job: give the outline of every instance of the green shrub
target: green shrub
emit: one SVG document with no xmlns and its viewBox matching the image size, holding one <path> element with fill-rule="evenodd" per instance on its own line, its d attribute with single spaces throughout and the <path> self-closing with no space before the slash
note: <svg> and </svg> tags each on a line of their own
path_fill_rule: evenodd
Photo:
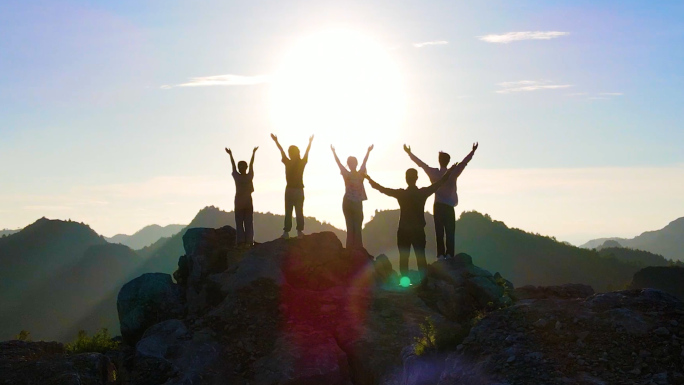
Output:
<svg viewBox="0 0 684 385">
<path fill-rule="evenodd" d="M 31 341 L 30 332 L 26 330 L 21 330 L 19 334 L 15 337 L 16 340 L 23 341 Z"/>
<path fill-rule="evenodd" d="M 432 352 L 437 350 L 437 333 L 435 327 L 434 322 L 431 317 L 426 317 L 424 322 L 419 325 L 421 332 L 421 337 L 415 337 L 415 354 L 420 356 L 427 353 Z"/>
<path fill-rule="evenodd" d="M 90 352 L 94 352 L 103 353 L 110 350 L 116 349 L 119 345 L 119 341 L 114 341 L 110 336 L 107 328 L 102 328 L 91 337 L 87 335 L 86 331 L 80 330 L 76 339 L 73 343 L 69 343 L 65 345 L 67 353 L 74 354 Z"/>
</svg>

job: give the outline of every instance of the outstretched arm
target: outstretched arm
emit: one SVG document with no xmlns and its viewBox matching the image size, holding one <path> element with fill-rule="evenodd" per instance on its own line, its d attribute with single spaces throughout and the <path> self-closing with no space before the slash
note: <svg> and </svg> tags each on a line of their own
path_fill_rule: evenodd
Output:
<svg viewBox="0 0 684 385">
<path fill-rule="evenodd" d="M 409 155 L 410 159 L 426 172 L 430 167 L 411 152 L 410 146 L 404 145 L 404 151 Z"/>
<path fill-rule="evenodd" d="M 258 146 L 253 149 L 253 151 L 252 156 L 250 161 L 249 166 L 248 174 L 252 174 L 253 172 L 253 167 L 255 156 L 256 151 L 258 150 Z"/>
<path fill-rule="evenodd" d="M 333 145 L 331 145 L 331 149 L 333 153 L 334 157 L 335 160 L 341 172 L 343 173 L 348 170 L 346 170 L 346 169 L 340 161 L 336 153 L 335 149 Z"/>
<path fill-rule="evenodd" d="M 310 139 L 309 137 L 309 142 L 303 158 L 306 161 L 308 161 L 308 157 L 312 142 L 314 138 L 314 135 L 311 135 Z"/>
<path fill-rule="evenodd" d="M 365 177 L 369 182 L 371 186 L 372 187 L 382 193 L 389 196 L 394 197 L 396 198 L 400 190 L 397 190 L 384 187 L 379 184 L 370 178 L 370 176 L 366 175 L 365 176 Z"/>
<path fill-rule="evenodd" d="M 458 164 L 454 164 L 448 170 L 439 180 L 423 190 L 427 193 L 428 196 L 434 193 L 443 185 L 447 182 L 453 173 L 457 170 L 458 166 Z"/>
<path fill-rule="evenodd" d="M 284 162 L 288 160 L 288 159 L 282 147 L 278 141 L 277 137 L 275 134 L 271 134 L 271 138 L 273 139 L 277 146 L 281 154 L 282 160 Z"/>
<path fill-rule="evenodd" d="M 362 164 L 360 170 L 360 171 L 365 172 L 366 170 L 366 164 L 368 160 L 370 153 L 374 148 L 374 145 L 370 145 L 368 149 Z"/>
<path fill-rule="evenodd" d="M 231 163 L 232 167 L 232 171 L 235 172 L 237 171 L 235 162 L 233 157 L 231 149 L 225 148 L 225 150 L 230 156 Z"/>
<path fill-rule="evenodd" d="M 479 142 L 477 142 L 473 144 L 471 152 L 459 163 L 455 172 L 457 177 L 462 173 L 464 169 L 472 159 L 473 156 L 479 145 Z"/>
</svg>

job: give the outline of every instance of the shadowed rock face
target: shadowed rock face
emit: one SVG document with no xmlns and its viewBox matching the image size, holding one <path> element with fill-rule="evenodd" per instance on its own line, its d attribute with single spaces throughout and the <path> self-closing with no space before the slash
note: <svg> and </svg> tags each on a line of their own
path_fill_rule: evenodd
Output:
<svg viewBox="0 0 684 385">
<path fill-rule="evenodd" d="M 164 278 L 164 292 L 177 292 L 183 316 L 171 317 L 170 313 L 162 311 L 153 314 L 163 314 L 155 324 L 136 328 L 137 338 L 125 338 L 131 346 L 136 343 L 134 356 L 128 360 L 163 360 L 175 368 L 170 372 L 169 384 L 193 381 L 245 384 L 364 384 L 395 383 L 405 377 L 413 379 L 409 383 L 435 382 L 443 367 L 415 355 L 415 343 L 425 335 L 428 326 L 433 339 L 426 348 L 429 354 L 456 342 L 468 331 L 461 323 L 476 311 L 512 303 L 501 278 L 474 266 L 467 256 L 432 266 L 428 285 L 421 288 L 400 289 L 390 262 L 385 258 L 374 259 L 364 251 L 348 252 L 333 233 L 316 233 L 297 239 L 279 239 L 244 250 L 234 248 L 234 229 L 226 227 L 219 229 L 190 229 L 184 236 L 186 254 L 180 258 L 178 270 L 174 275 L 178 284 L 171 284 Z M 458 316 L 442 311 L 433 299 L 438 297 L 463 309 Z M 145 293 L 124 287 L 121 292 L 135 292 L 144 297 Z M 143 287 L 134 280 L 129 285 Z M 404 368 L 412 368 L 409 376 Z M 160 301 L 161 308 L 169 308 Z"/>
<path fill-rule="evenodd" d="M 684 268 L 680 267 L 648 267 L 636 272 L 629 287 L 634 289 L 643 288 L 652 288 L 664 291 L 684 301 Z"/>
</svg>

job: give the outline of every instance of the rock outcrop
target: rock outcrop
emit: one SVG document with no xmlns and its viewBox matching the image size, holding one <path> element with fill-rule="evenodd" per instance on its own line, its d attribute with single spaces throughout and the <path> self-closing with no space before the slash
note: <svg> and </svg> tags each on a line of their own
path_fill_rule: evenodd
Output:
<svg viewBox="0 0 684 385">
<path fill-rule="evenodd" d="M 635 273 L 632 281 L 630 285 L 631 289 L 648 288 L 652 288 L 664 291 L 684 301 L 684 267 L 653 267 L 647 267 Z"/>
<path fill-rule="evenodd" d="M 140 339 L 147 328 L 165 320 L 181 316 L 183 312 L 179 288 L 173 283 L 170 275 L 161 273 L 147 273 L 125 284 L 119 292 L 117 300 L 117 307 L 120 323 L 122 339 L 128 344 L 133 345 Z"/>
<path fill-rule="evenodd" d="M 672 296 L 656 290 L 644 289 L 597 294 L 585 299 L 561 299 L 557 298 L 524 300 L 510 307 L 488 314 L 476 325 L 455 352 L 450 354 L 438 385 L 470 384 L 474 385 L 485 384 L 684 384 L 684 304 Z"/>
<path fill-rule="evenodd" d="M 226 382 L 238 384 L 399 384 L 407 377 L 415 381 L 436 381 L 444 365 L 433 366 L 425 357 L 436 355 L 456 346 L 469 330 L 468 321 L 478 312 L 511 304 L 512 285 L 499 276 L 477 268 L 465 254 L 451 261 L 434 264 L 428 274 L 428 284 L 422 287 L 400 288 L 397 276 L 387 258 L 374 258 L 363 251 L 348 252 L 334 234 L 325 232 L 308 235 L 300 239 L 279 239 L 244 250 L 234 248 L 235 231 L 229 227 L 218 229 L 189 229 L 184 236 L 186 254 L 180 258 L 175 285 L 164 276 L 164 281 L 162 293 L 177 293 L 182 310 L 169 311 L 167 300 L 174 295 L 149 295 L 140 290 L 152 277 L 141 277 L 124 286 L 119 298 L 135 304 L 144 303 L 143 310 L 160 306 L 157 313 L 138 310 L 141 306 L 123 305 L 122 330 L 128 330 L 123 340 L 135 349 L 127 359 L 129 371 L 135 371 L 137 361 L 159 362 L 162 367 L 169 367 L 167 384 Z M 165 299 L 154 304 L 148 301 L 150 297 Z M 136 319 L 124 328 L 123 320 Z M 125 373 L 131 379 L 136 373 Z"/>
</svg>

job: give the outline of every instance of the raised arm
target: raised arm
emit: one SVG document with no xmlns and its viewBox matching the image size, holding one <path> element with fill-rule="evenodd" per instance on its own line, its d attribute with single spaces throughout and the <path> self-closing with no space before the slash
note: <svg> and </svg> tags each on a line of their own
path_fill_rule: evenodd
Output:
<svg viewBox="0 0 684 385">
<path fill-rule="evenodd" d="M 309 142 L 303 158 L 306 161 L 304 162 L 308 162 L 308 157 L 312 142 L 314 138 L 314 135 L 311 135 L 309 139 Z"/>
<path fill-rule="evenodd" d="M 460 176 L 464 169 L 472 159 L 473 156 L 479 145 L 479 142 L 477 142 L 473 144 L 471 152 L 459 163 L 458 162 L 457 167 L 455 171 L 457 175 L 455 176 Z"/>
<path fill-rule="evenodd" d="M 361 171 L 365 172 L 366 168 L 366 164 L 368 160 L 370 153 L 374 148 L 374 145 L 370 145 L 368 149 L 362 164 L 360 170 Z"/>
<path fill-rule="evenodd" d="M 340 161 L 336 153 L 335 149 L 333 145 L 331 145 L 331 149 L 333 153 L 334 157 L 335 160 L 341 172 L 343 173 L 348 170 L 346 170 L 346 169 Z"/>
<path fill-rule="evenodd" d="M 411 152 L 411 148 L 405 144 L 404 145 L 404 151 L 409 155 L 410 159 L 426 172 L 430 167 Z"/>
<path fill-rule="evenodd" d="M 232 167 L 232 171 L 235 172 L 237 171 L 235 162 L 233 157 L 231 149 L 225 148 L 225 150 L 230 156 L 231 163 Z"/>
<path fill-rule="evenodd" d="M 282 147 L 278 141 L 277 137 L 275 134 L 271 134 L 271 138 L 273 139 L 277 146 L 281 154 L 282 160 L 284 162 L 286 162 L 288 159 Z"/>
<path fill-rule="evenodd" d="M 256 147 L 254 147 L 253 151 L 249 165 L 248 175 L 253 173 L 253 167 L 255 156 L 256 151 L 258 150 L 258 146 Z"/>
<path fill-rule="evenodd" d="M 400 190 L 392 189 L 384 187 L 379 184 L 370 178 L 370 176 L 366 175 L 365 176 L 365 177 L 373 188 L 386 195 L 393 197 L 397 197 Z"/>
</svg>

